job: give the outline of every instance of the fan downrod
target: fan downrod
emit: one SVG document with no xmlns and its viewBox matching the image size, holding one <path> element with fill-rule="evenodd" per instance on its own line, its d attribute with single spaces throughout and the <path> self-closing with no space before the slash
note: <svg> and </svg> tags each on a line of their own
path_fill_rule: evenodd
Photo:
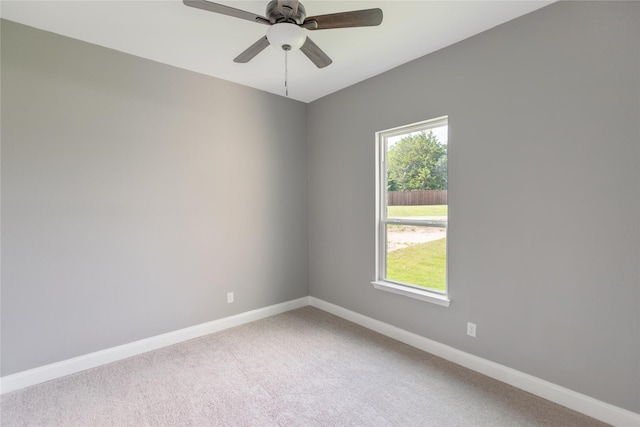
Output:
<svg viewBox="0 0 640 427">
<path fill-rule="evenodd" d="M 295 10 L 285 4 L 281 9 L 278 5 L 278 0 L 271 0 L 266 7 L 266 17 L 273 23 L 280 23 L 287 22 L 299 25 L 303 23 L 306 16 L 306 12 L 304 6 L 300 3 L 297 4 L 297 9 Z"/>
</svg>

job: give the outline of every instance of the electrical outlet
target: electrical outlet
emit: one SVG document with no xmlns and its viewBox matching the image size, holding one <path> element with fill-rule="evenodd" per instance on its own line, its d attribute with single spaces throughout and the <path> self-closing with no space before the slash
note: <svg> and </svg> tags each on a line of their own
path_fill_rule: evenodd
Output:
<svg viewBox="0 0 640 427">
<path fill-rule="evenodd" d="M 467 335 L 471 336 L 472 337 L 476 337 L 476 324 L 474 323 L 468 322 L 467 325 Z"/>
<path fill-rule="evenodd" d="M 227 302 L 229 303 L 233 303 L 234 301 L 234 294 L 233 292 L 229 292 L 228 294 L 227 292 Z"/>
</svg>

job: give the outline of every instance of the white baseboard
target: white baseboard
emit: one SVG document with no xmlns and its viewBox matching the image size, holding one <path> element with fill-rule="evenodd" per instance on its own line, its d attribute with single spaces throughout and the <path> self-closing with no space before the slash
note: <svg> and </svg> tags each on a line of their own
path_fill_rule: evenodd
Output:
<svg viewBox="0 0 640 427">
<path fill-rule="evenodd" d="M 220 331 L 264 318 L 309 305 L 309 296 L 298 299 L 262 308 L 163 334 L 62 361 L 46 365 L 0 378 L 0 393 L 6 393 L 92 368 L 195 338 Z"/>
<path fill-rule="evenodd" d="M 640 426 L 640 414 L 635 413 L 598 400 L 533 376 L 465 352 L 360 314 L 327 302 L 314 297 L 309 297 L 310 305 L 409 345 L 513 386 L 601 421 L 616 426 L 624 427 L 631 426 L 636 427 Z"/>
<path fill-rule="evenodd" d="M 270 306 L 171 332 L 36 368 L 10 375 L 0 378 L 0 393 L 6 393 L 51 380 L 157 349 L 275 315 L 288 311 L 310 305 L 417 348 L 541 397 L 615 426 L 640 426 L 640 414 L 617 407 L 538 378 L 459 350 L 388 324 L 313 297 L 304 297 L 296 300 Z"/>
</svg>

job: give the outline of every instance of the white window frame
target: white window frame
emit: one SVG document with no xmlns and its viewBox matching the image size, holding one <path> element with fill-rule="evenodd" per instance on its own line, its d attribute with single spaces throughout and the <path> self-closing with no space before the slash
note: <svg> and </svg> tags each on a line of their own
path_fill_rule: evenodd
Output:
<svg viewBox="0 0 640 427">
<path fill-rule="evenodd" d="M 387 140 L 392 137 L 428 130 L 446 125 L 448 126 L 448 115 L 383 131 L 376 132 L 376 232 L 375 236 L 376 248 L 376 279 L 370 283 L 377 289 L 386 291 L 448 307 L 451 301 L 449 297 L 449 283 L 443 293 L 417 286 L 395 282 L 385 279 L 387 250 L 386 231 L 386 226 L 390 224 L 424 226 L 445 228 L 448 235 L 448 221 L 442 221 L 407 219 L 387 219 L 387 173 L 386 162 Z M 448 252 L 449 246 L 447 243 L 446 269 L 448 273 Z"/>
</svg>

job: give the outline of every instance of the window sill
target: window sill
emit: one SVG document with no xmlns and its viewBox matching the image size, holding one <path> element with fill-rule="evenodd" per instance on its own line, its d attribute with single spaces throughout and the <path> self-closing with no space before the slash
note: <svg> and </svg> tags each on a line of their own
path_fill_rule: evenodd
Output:
<svg viewBox="0 0 640 427">
<path fill-rule="evenodd" d="M 394 293 L 408 297 L 418 299 L 446 307 L 449 307 L 451 300 L 445 295 L 425 290 L 417 289 L 384 281 L 373 281 L 372 284 L 376 289 Z"/>
</svg>

